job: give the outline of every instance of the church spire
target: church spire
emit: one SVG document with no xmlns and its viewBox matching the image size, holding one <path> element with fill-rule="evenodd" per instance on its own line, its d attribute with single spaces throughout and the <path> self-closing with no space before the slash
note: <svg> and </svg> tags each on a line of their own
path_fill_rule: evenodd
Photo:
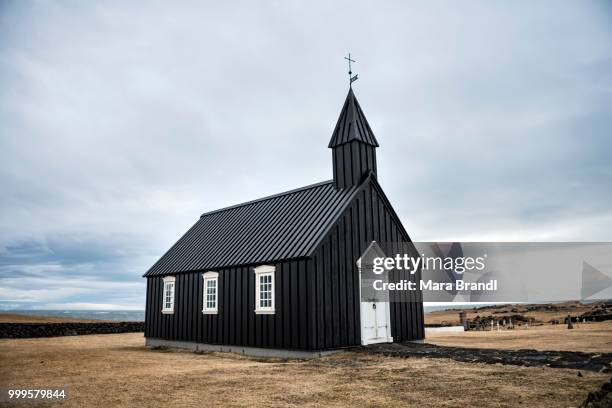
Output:
<svg viewBox="0 0 612 408">
<path fill-rule="evenodd" d="M 364 176 L 371 172 L 376 176 L 376 158 L 375 149 L 379 145 L 351 88 L 350 88 L 328 147 L 332 149 L 335 187 L 339 189 L 360 183 Z"/>
<path fill-rule="evenodd" d="M 372 146 L 379 147 L 378 143 L 360 106 L 351 87 L 349 91 L 328 147 L 332 148 L 353 140 L 357 140 Z"/>
</svg>

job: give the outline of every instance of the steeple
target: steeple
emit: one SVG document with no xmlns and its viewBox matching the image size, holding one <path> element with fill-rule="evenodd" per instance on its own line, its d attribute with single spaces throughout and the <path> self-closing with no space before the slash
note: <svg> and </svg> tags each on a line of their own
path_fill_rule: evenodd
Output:
<svg viewBox="0 0 612 408">
<path fill-rule="evenodd" d="M 376 176 L 376 155 L 375 150 L 379 145 L 351 88 L 350 88 L 328 147 L 332 149 L 334 182 L 337 189 L 358 184 L 371 170 Z"/>
</svg>

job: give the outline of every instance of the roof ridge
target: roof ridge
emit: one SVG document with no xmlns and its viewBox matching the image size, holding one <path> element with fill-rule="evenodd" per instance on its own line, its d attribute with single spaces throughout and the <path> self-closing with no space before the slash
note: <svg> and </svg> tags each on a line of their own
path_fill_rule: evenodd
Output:
<svg viewBox="0 0 612 408">
<path fill-rule="evenodd" d="M 201 214 L 200 218 L 217 213 L 233 209 L 239 208 L 244 206 L 271 199 L 303 191 L 321 186 L 327 184 L 333 183 L 333 179 L 308 185 L 290 190 L 283 192 L 260 198 L 237 204 L 211 211 Z"/>
</svg>

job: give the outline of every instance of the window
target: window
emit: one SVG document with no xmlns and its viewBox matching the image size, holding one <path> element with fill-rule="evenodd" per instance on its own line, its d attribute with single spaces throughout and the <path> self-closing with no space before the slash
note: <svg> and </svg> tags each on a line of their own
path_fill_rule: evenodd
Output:
<svg viewBox="0 0 612 408">
<path fill-rule="evenodd" d="M 203 274 L 203 305 L 202 314 L 218 314 L 218 272 L 207 272 Z"/>
<path fill-rule="evenodd" d="M 255 276 L 255 285 L 256 295 L 255 314 L 275 314 L 274 285 L 275 267 L 273 266 L 264 265 L 254 268 Z"/>
<path fill-rule="evenodd" d="M 164 285 L 162 301 L 163 301 L 162 313 L 167 314 L 173 314 L 174 312 L 175 283 L 175 277 L 171 276 L 163 278 Z"/>
</svg>

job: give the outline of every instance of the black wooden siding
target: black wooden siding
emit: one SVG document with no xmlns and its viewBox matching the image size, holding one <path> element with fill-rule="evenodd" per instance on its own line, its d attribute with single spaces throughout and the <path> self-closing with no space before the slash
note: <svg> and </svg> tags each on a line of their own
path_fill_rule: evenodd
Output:
<svg viewBox="0 0 612 408">
<path fill-rule="evenodd" d="M 219 287 L 218 315 L 202 314 L 203 294 L 203 281 L 202 272 L 192 272 L 176 274 L 176 288 L 174 314 L 162 314 L 163 277 L 157 276 L 147 278 L 147 306 L 145 318 L 145 337 L 213 344 L 236 345 L 251 347 L 294 349 L 314 349 L 309 336 L 312 325 L 309 310 L 312 306 L 313 288 L 308 281 L 307 269 L 309 261 L 304 259 L 275 263 L 275 303 L 276 315 L 255 314 L 255 276 L 252 265 L 217 270 Z"/>
<path fill-rule="evenodd" d="M 409 238 L 376 181 L 372 180 L 364 186 L 351 204 L 333 227 L 314 254 L 312 266 L 315 279 L 315 305 L 314 310 L 315 332 L 311 333 L 316 349 L 325 349 L 356 345 L 361 344 L 360 320 L 359 275 L 356 261 L 371 242 L 409 242 Z M 411 340 L 424 338 L 424 319 L 421 299 L 412 292 L 403 291 L 396 294 L 392 293 L 390 314 L 392 335 L 395 341 Z M 389 278 L 393 281 L 404 279 L 418 281 L 421 276 L 397 271 Z M 394 251 L 407 250 L 397 246 Z"/>
<path fill-rule="evenodd" d="M 337 189 L 359 185 L 370 171 L 375 175 L 377 170 L 375 147 L 357 141 L 353 141 L 333 148 L 332 153 L 334 182 Z"/>
</svg>

